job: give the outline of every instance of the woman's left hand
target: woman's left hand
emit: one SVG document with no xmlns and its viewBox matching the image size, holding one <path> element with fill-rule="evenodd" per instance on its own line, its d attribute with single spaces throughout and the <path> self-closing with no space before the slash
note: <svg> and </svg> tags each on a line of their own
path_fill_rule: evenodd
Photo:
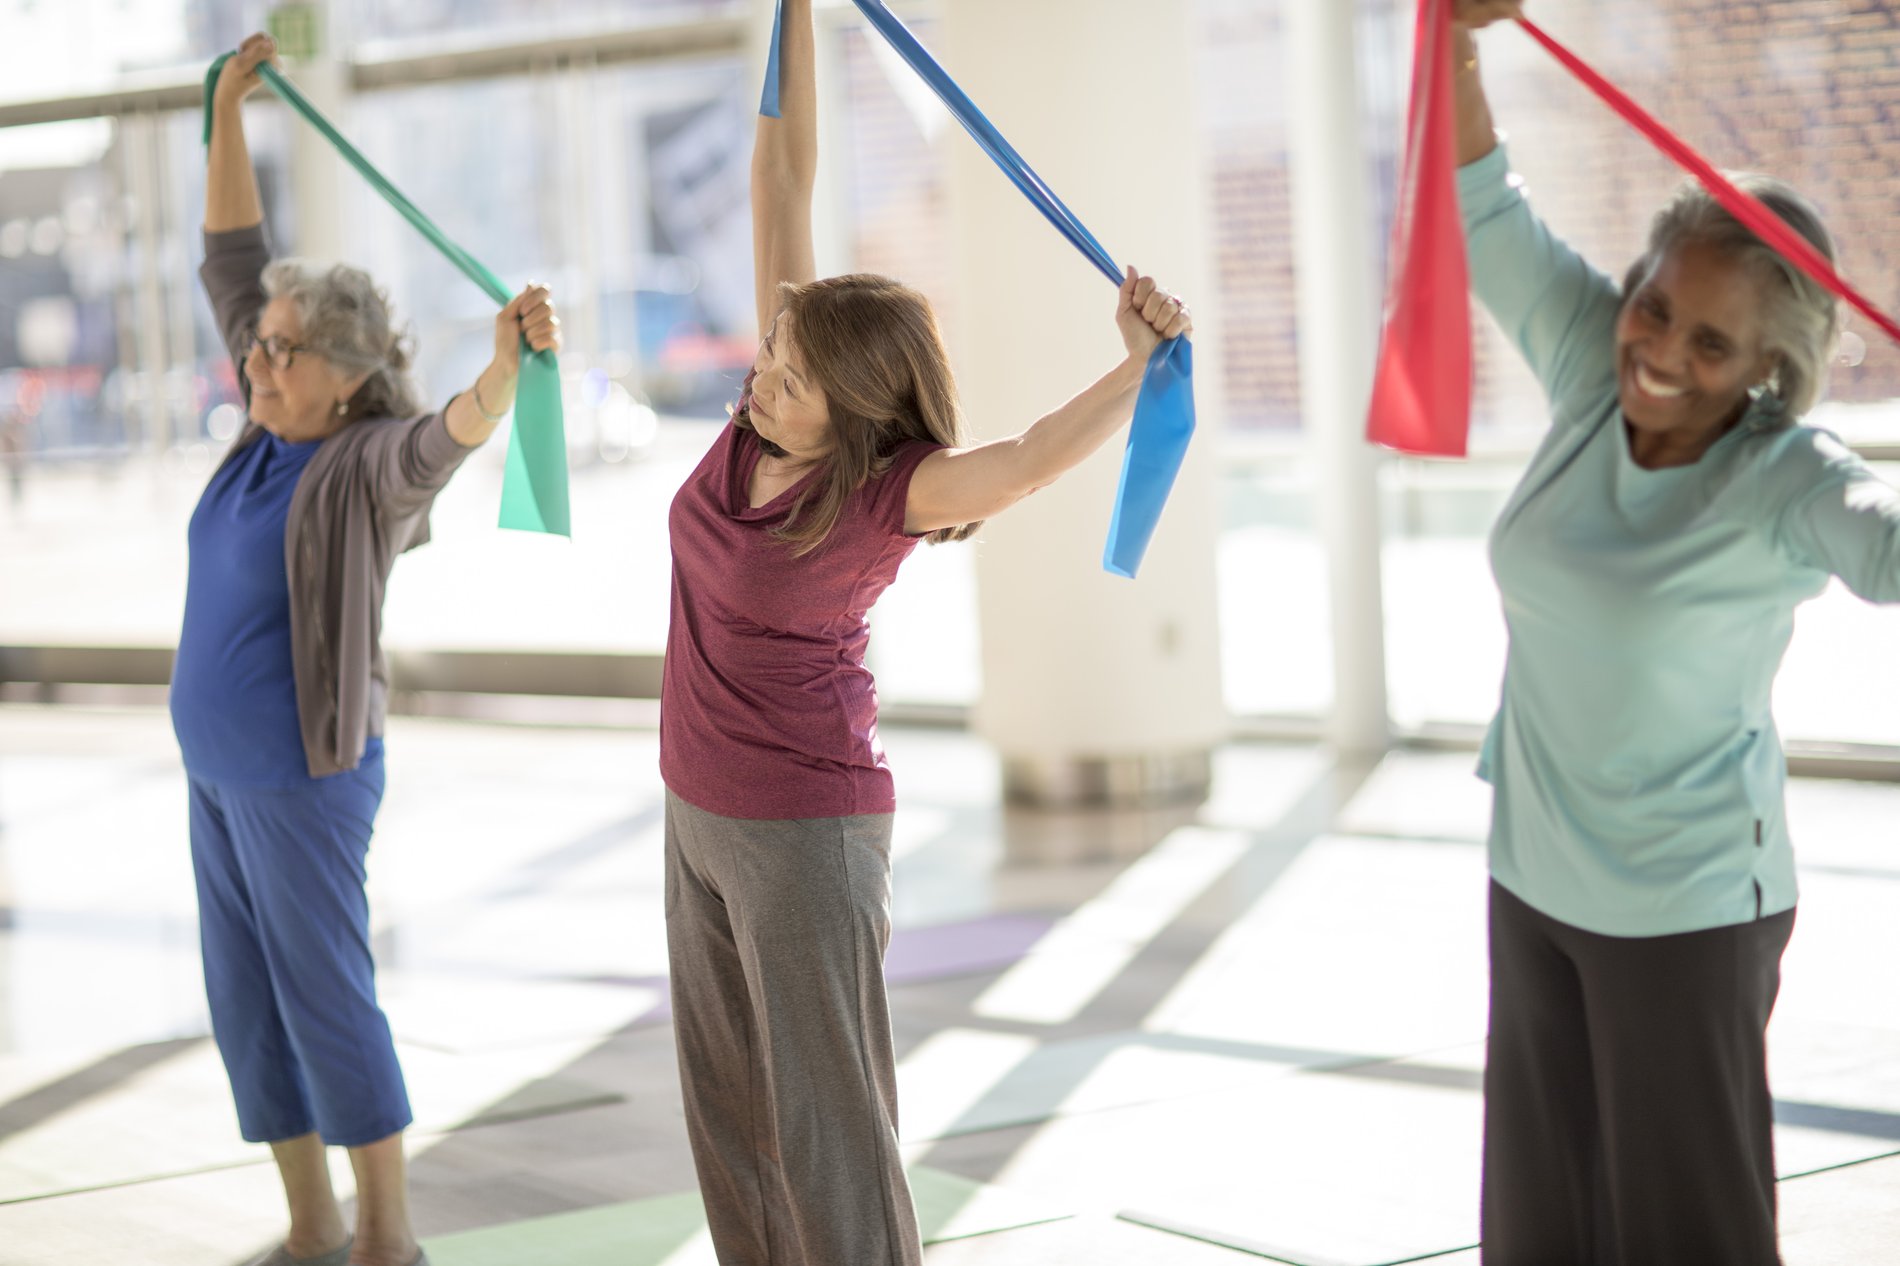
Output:
<svg viewBox="0 0 1900 1266">
<path fill-rule="evenodd" d="M 1454 0 L 1452 19 L 1454 25 L 1474 30 L 1496 23 L 1523 17 L 1523 0 Z"/>
<path fill-rule="evenodd" d="M 1127 268 L 1119 296 L 1116 320 L 1130 357 L 1145 361 L 1161 341 L 1190 334 L 1193 327 L 1189 311 L 1181 299 L 1160 289 L 1153 278 L 1141 275 L 1131 266 Z"/>
<path fill-rule="evenodd" d="M 524 338 L 533 351 L 560 350 L 560 320 L 556 314 L 549 288 L 538 284 L 531 284 L 505 306 L 495 319 L 495 367 L 511 377 L 519 375 L 519 344 Z"/>
</svg>

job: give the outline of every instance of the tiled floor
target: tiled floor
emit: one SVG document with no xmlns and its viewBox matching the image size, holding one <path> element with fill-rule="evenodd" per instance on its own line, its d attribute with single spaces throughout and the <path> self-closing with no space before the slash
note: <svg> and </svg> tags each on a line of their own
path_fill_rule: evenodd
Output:
<svg viewBox="0 0 1900 1266">
<path fill-rule="evenodd" d="M 1482 830 L 1487 801 L 1464 756 L 1395 755 L 1374 771 L 1338 768 L 1310 747 L 1236 746 L 1221 753 L 1214 797 L 1196 810 L 1124 815 L 1041 815 L 1000 810 L 994 761 L 963 734 L 902 730 L 888 735 L 904 801 L 897 823 L 893 1002 L 909 1160 L 1071 1217 L 931 1246 L 931 1266 L 1216 1266 L 1265 1258 L 1310 1266 L 1474 1262 L 1484 987 Z M 389 741 L 390 788 L 371 861 L 382 983 L 419 1114 L 411 1140 L 417 1219 L 425 1237 L 692 1189 L 667 1019 L 655 743 L 650 733 L 396 719 Z M 239 1142 L 203 1012 L 178 763 L 162 713 L 0 706 L 0 1266 L 231 1266 L 273 1241 L 282 1207 L 262 1151 Z M 1773 1034 L 1786 1257 L 1791 1266 L 1900 1263 L 1900 939 L 1900 786 L 1799 782 L 1791 797 L 1805 893 Z M 698 1242 L 626 1266 L 710 1261 Z"/>
</svg>

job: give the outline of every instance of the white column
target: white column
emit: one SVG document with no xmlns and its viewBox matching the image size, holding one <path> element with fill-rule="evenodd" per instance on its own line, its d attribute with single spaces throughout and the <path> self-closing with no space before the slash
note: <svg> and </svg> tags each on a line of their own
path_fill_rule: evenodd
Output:
<svg viewBox="0 0 1900 1266">
<path fill-rule="evenodd" d="M 584 366 L 595 366 L 603 360 L 604 342 L 600 326 L 599 273 L 595 244 L 601 238 L 594 213 L 599 199 L 592 121 L 599 109 L 596 67 L 590 58 L 562 64 L 545 72 L 553 81 L 561 139 L 559 175 L 561 200 L 555 222 L 560 226 L 562 254 L 567 263 L 555 280 L 564 328 L 565 358 Z M 511 285 L 524 284 L 528 279 L 508 279 Z"/>
<path fill-rule="evenodd" d="M 1122 454 L 1122 437 L 1055 484 L 1033 495 L 983 529 L 978 566 L 984 683 L 976 728 L 1001 751 L 1011 796 L 1040 803 L 1127 802 L 1204 792 L 1212 748 L 1227 734 L 1220 688 L 1215 592 L 1216 452 L 1222 425 L 1215 339 L 1196 342 L 1199 432 L 1136 582 L 1104 573 L 1101 556 Z M 1218 329 L 1204 216 L 1209 200 L 1194 103 L 1194 6 L 1139 0 L 958 0 L 944 6 L 941 58 L 986 113 L 1113 254 L 1186 296 L 1204 329 Z M 1116 289 L 1055 232 L 960 130 L 954 130 L 952 190 L 959 320 L 951 342 L 964 403 L 979 439 L 1018 431 L 1110 369 L 1123 354 L 1113 320 Z"/>
<path fill-rule="evenodd" d="M 138 269 L 133 281 L 135 301 L 140 433 L 137 444 L 151 454 L 169 450 L 176 437 L 166 379 L 171 362 L 168 354 L 160 240 L 165 196 L 159 176 L 159 149 L 163 142 L 161 123 L 149 110 L 124 115 L 120 122 L 120 141 L 125 162 L 125 176 L 135 219 L 132 229 L 138 248 Z"/>
<path fill-rule="evenodd" d="M 1369 218 L 1354 31 L 1355 3 L 1294 1 L 1281 7 L 1286 29 L 1286 82 L 1297 264 L 1300 365 L 1304 422 L 1319 474 L 1318 500 L 1321 535 L 1328 556 L 1336 700 L 1327 728 L 1330 742 L 1341 754 L 1383 753 L 1389 742 L 1385 671 L 1377 452 L 1363 438 L 1380 318 L 1372 265 L 1376 243 Z"/>
<path fill-rule="evenodd" d="M 331 145 L 311 127 L 294 117 L 290 127 L 290 185 L 293 202 L 294 254 L 321 261 L 343 260 L 350 254 L 343 232 L 343 180 L 351 174 Z M 346 136 L 352 135 L 348 117 L 349 88 L 347 69 L 341 60 L 345 4 L 314 0 L 285 8 L 308 10 L 313 47 L 286 49 L 285 67 L 304 96 Z"/>
<path fill-rule="evenodd" d="M 819 165 L 812 206 L 812 220 L 815 264 L 820 278 L 853 271 L 854 244 L 849 211 L 852 175 L 851 140 L 844 29 L 857 14 L 850 6 L 821 6 L 814 13 L 819 139 Z"/>
</svg>

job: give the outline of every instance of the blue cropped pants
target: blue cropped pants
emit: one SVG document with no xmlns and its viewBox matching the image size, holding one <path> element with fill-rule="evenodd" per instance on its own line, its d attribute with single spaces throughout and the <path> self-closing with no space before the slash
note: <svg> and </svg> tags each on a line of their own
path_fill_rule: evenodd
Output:
<svg viewBox="0 0 1900 1266">
<path fill-rule="evenodd" d="M 214 1036 L 231 1081 L 242 1135 L 251 1142 L 281 1141 L 317 1131 L 327 1144 L 359 1147 L 403 1130 L 413 1119 L 388 1023 L 376 1000 L 365 883 L 367 850 L 385 782 L 382 753 L 372 749 L 357 769 L 286 789 L 241 787 L 190 777 L 190 837 L 199 903 L 203 961 Z"/>
</svg>

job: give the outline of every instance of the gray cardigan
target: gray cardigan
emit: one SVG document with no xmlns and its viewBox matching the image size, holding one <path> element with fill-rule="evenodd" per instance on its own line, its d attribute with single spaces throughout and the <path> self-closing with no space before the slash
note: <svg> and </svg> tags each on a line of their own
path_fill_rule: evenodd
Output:
<svg viewBox="0 0 1900 1266">
<path fill-rule="evenodd" d="M 294 681 L 307 768 L 314 779 L 357 767 L 369 737 L 383 733 L 388 689 L 387 665 L 379 641 L 386 582 L 397 555 L 429 540 L 428 512 L 435 497 L 469 453 L 448 432 L 444 411 L 409 419 L 367 418 L 351 423 L 323 442 L 301 473 L 289 506 L 284 537 Z M 202 279 L 248 404 L 250 387 L 243 363 L 245 344 L 266 301 L 260 277 L 271 256 L 262 225 L 223 232 L 206 232 Z M 248 420 L 224 461 L 263 433 Z"/>
</svg>

